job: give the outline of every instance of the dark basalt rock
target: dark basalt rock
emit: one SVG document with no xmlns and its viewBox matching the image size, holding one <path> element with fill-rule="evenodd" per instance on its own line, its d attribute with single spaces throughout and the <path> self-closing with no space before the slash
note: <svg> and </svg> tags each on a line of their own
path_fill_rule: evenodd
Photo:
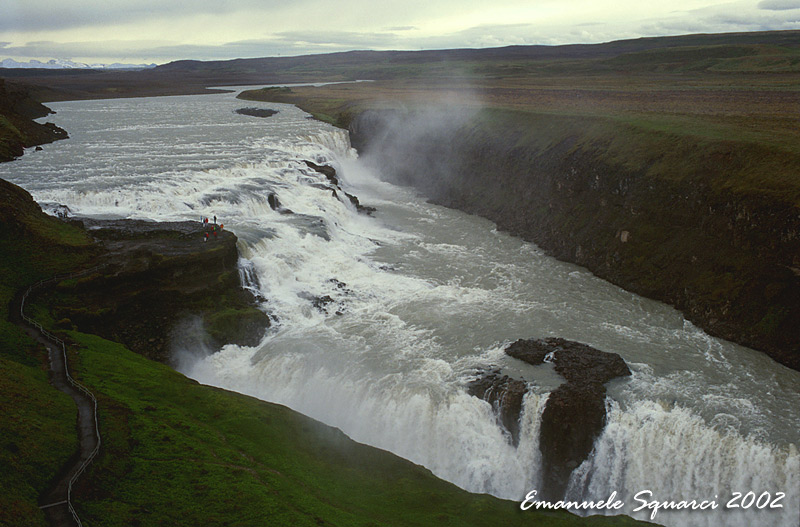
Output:
<svg viewBox="0 0 800 527">
<path fill-rule="evenodd" d="M 235 113 L 245 115 L 256 117 L 265 118 L 270 117 L 280 112 L 270 109 L 250 108 L 243 108 L 235 110 Z"/>
<path fill-rule="evenodd" d="M 267 199 L 269 205 L 271 209 L 282 214 L 293 214 L 293 211 L 282 206 L 276 194 L 270 193 Z"/>
<path fill-rule="evenodd" d="M 622 358 L 618 354 L 605 352 L 584 344 L 559 338 L 548 338 L 540 340 L 519 340 L 513 343 L 506 349 L 506 353 L 511 356 L 533 365 L 541 364 L 548 355 L 552 354 L 552 361 L 555 365 L 555 370 L 569 382 L 585 383 L 586 382 L 603 384 L 614 378 L 632 374 Z"/>
<path fill-rule="evenodd" d="M 280 202 L 276 195 L 274 193 L 270 193 L 268 196 L 268 203 L 271 209 L 276 211 L 281 207 Z"/>
<path fill-rule="evenodd" d="M 631 375 L 630 370 L 619 355 L 602 351 L 587 345 L 559 338 L 549 338 L 540 340 L 519 340 L 508 346 L 505 353 L 533 365 L 541 364 L 545 361 L 554 362 L 556 371 L 568 381 L 552 392 L 548 398 L 542 417 L 540 436 L 540 448 L 543 455 L 544 486 L 542 498 L 556 500 L 563 497 L 571 472 L 585 460 L 591 452 L 595 439 L 603 431 L 606 417 L 605 402 L 606 388 L 603 384 L 617 377 Z"/>
<path fill-rule="evenodd" d="M 540 433 L 540 446 L 543 462 L 543 488 L 541 494 L 542 498 L 555 501 L 563 497 L 571 474 L 591 453 L 595 439 L 602 431 L 605 425 L 606 414 L 605 403 L 606 388 L 600 383 L 579 383 L 567 382 L 551 392 L 542 415 Z"/>
<path fill-rule="evenodd" d="M 328 165 L 318 165 L 310 161 L 305 160 L 305 163 L 308 167 L 317 172 L 324 175 L 330 182 L 339 187 L 339 181 L 336 172 L 334 168 Z"/>
<path fill-rule="evenodd" d="M 487 401 L 492 405 L 500 423 L 509 434 L 513 445 L 519 446 L 520 418 L 524 396 L 527 391 L 527 386 L 525 382 L 508 377 L 495 370 L 490 372 L 484 372 L 468 385 L 467 389 L 469 394 Z"/>
<path fill-rule="evenodd" d="M 365 206 L 360 204 L 359 199 L 355 196 L 346 192 L 344 193 L 350 201 L 355 207 L 358 212 L 370 215 L 377 210 L 373 207 Z"/>
<path fill-rule="evenodd" d="M 541 498 L 554 501 L 563 497 L 571 474 L 591 453 L 595 439 L 601 434 L 606 422 L 605 383 L 615 378 L 630 375 L 630 371 L 620 355 L 601 351 L 588 345 L 559 338 L 550 338 L 539 340 L 518 340 L 507 347 L 506 354 L 533 365 L 540 365 L 546 362 L 553 362 L 556 370 L 567 381 L 551 392 L 542 415 L 540 431 L 540 448 L 543 459 L 543 486 Z M 522 402 L 529 386 L 525 382 L 501 375 L 499 371 L 482 372 L 469 386 L 468 393 L 491 403 L 501 424 L 508 431 L 514 446 L 518 445 Z"/>
<path fill-rule="evenodd" d="M 373 207 L 361 205 L 357 197 L 342 190 L 340 186 L 336 171 L 333 167 L 326 165 L 318 165 L 310 161 L 305 160 L 305 163 L 308 167 L 326 176 L 327 179 L 341 191 L 344 193 L 347 198 L 354 206 L 359 213 L 371 214 L 377 210 Z M 334 198 L 339 199 L 339 196 L 335 189 L 330 189 Z"/>
<path fill-rule="evenodd" d="M 68 319 L 81 329 L 124 344 L 134 351 L 161 362 L 171 362 L 173 328 L 186 317 L 200 317 L 212 352 L 227 343 L 252 346 L 258 343 L 270 325 L 269 317 L 256 307 L 256 300 L 251 292 L 242 288 L 237 265 L 239 258 L 234 234 L 226 230 L 219 231 L 207 241 L 203 241 L 206 228 L 199 222 L 176 222 L 164 223 L 128 220 L 105 221 L 84 219 L 83 223 L 104 248 L 101 260 L 107 266 L 95 274 L 58 286 L 61 298 L 53 313 L 56 319 Z"/>
<path fill-rule="evenodd" d="M 333 298 L 328 295 L 317 297 L 313 297 L 312 304 L 316 309 L 324 311 L 327 305 L 334 302 Z"/>
</svg>

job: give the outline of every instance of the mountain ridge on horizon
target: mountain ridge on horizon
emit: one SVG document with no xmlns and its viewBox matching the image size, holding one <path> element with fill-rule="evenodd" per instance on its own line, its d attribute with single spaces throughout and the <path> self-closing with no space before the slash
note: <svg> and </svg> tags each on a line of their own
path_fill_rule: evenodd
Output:
<svg viewBox="0 0 800 527">
<path fill-rule="evenodd" d="M 0 68 L 13 69 L 83 69 L 106 70 L 136 70 L 151 69 L 158 65 L 154 63 L 148 64 L 129 64 L 116 62 L 111 64 L 101 63 L 87 63 L 74 61 L 67 59 L 51 59 L 45 62 L 34 59 L 25 62 L 21 62 L 11 58 L 7 58 L 0 61 Z"/>
<path fill-rule="evenodd" d="M 671 48 L 730 46 L 768 46 L 775 49 L 800 49 L 800 28 L 791 30 L 719 33 L 703 33 L 672 36 L 642 37 L 591 44 L 571 44 L 549 45 L 541 44 L 478 48 L 457 48 L 422 50 L 354 50 L 292 56 L 273 56 L 209 60 L 181 59 L 156 66 L 151 71 L 156 72 L 185 71 L 195 73 L 221 68 L 231 73 L 270 65 L 276 69 L 293 65 L 317 65 L 321 66 L 354 65 L 376 62 L 385 62 L 413 64 L 417 62 L 473 60 L 479 61 L 504 60 L 565 60 L 602 59 L 630 53 L 651 52 Z"/>
<path fill-rule="evenodd" d="M 584 58 L 638 51 L 679 46 L 690 46 L 763 44 L 766 36 L 772 45 L 790 47 L 800 47 L 800 28 L 796 29 L 744 32 L 710 33 L 694 33 L 679 35 L 636 37 L 596 43 L 544 44 L 517 44 L 504 46 L 475 48 L 465 47 L 412 50 L 385 50 L 363 49 L 292 55 L 269 55 L 247 58 L 239 57 L 209 60 L 190 58 L 180 58 L 162 63 L 134 64 L 116 62 L 111 64 L 78 62 L 67 59 L 51 59 L 45 62 L 33 59 L 24 63 L 8 57 L 0 62 L 0 68 L 11 69 L 54 69 L 58 70 L 85 69 L 112 71 L 159 70 L 235 63 L 240 64 L 267 62 L 283 63 L 300 60 L 329 60 L 334 57 L 351 59 L 357 57 L 367 59 L 381 56 L 399 59 L 425 56 L 443 59 L 462 59 L 470 56 L 480 59 L 489 59 L 501 56 L 506 57 L 539 59 L 556 58 Z"/>
</svg>

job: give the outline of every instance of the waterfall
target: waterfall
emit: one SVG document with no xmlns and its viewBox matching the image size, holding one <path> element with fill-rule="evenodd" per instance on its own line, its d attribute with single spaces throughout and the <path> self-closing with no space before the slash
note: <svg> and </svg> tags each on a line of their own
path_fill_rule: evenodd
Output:
<svg viewBox="0 0 800 527">
<path fill-rule="evenodd" d="M 632 514 L 635 494 L 648 489 L 655 500 L 719 499 L 720 508 L 706 511 L 659 511 L 655 522 L 672 526 L 796 525 L 800 509 L 800 438 L 800 374 L 778 366 L 760 354 L 705 335 L 672 309 L 621 290 L 577 268 L 549 258 L 534 246 L 497 231 L 488 221 L 431 205 L 411 191 L 385 183 L 355 155 L 346 132 L 312 120 L 297 109 L 283 104 L 272 118 L 242 120 L 233 111 L 240 103 L 227 94 L 180 98 L 57 103 L 59 124 L 74 138 L 0 168 L 0 176 L 26 187 L 38 201 L 68 206 L 71 214 L 163 220 L 196 220 L 214 215 L 239 237 L 241 283 L 267 308 L 274 323 L 262 342 L 252 349 L 229 345 L 215 353 L 205 350 L 198 319 L 185 320 L 186 338 L 176 347 L 182 354 L 180 370 L 197 380 L 283 404 L 338 428 L 356 440 L 391 451 L 468 490 L 518 500 L 541 486 L 539 429 L 548 394 L 561 380 L 549 364 L 530 368 L 505 355 L 504 346 L 518 338 L 560 336 L 621 354 L 635 374 L 610 386 L 607 424 L 588 459 L 574 470 L 566 496 L 573 500 L 605 499 L 615 490 L 626 503 L 622 513 Z M 497 370 L 529 383 L 521 414 L 519 444 L 514 448 L 489 403 L 468 394 L 466 388 L 475 371 Z M 732 493 L 786 493 L 782 509 L 724 509 Z M 324 177 L 307 166 L 305 160 L 334 167 L 342 188 L 378 210 L 372 217 L 357 212 Z"/>
<path fill-rule="evenodd" d="M 635 507 L 633 496 L 640 491 L 649 490 L 653 495 L 647 501 L 714 500 L 720 505 L 720 513 L 690 511 L 661 511 L 654 521 L 671 525 L 715 526 L 790 525 L 798 519 L 800 480 L 800 455 L 795 445 L 779 447 L 742 436 L 734 430 L 713 428 L 689 409 L 660 402 L 644 400 L 636 402 L 624 410 L 617 401 L 610 404 L 607 427 L 596 442 L 593 453 L 573 474 L 567 494 L 568 499 L 580 499 L 584 496 L 602 496 L 616 490 L 630 505 L 629 512 Z M 782 509 L 763 511 L 752 505 L 747 508 L 725 507 L 735 494 L 753 492 L 757 497 L 768 492 L 773 498 L 782 492 L 788 496 L 781 501 Z M 647 508 L 638 516 L 646 520 L 651 511 Z"/>
</svg>

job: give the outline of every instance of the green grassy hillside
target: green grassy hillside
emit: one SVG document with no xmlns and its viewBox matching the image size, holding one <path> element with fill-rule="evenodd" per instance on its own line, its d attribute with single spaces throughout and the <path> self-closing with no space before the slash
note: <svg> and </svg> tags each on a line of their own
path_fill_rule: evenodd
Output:
<svg viewBox="0 0 800 527">
<path fill-rule="evenodd" d="M 339 431 L 277 405 L 195 383 L 163 365 L 146 360 L 116 344 L 91 336 L 73 332 L 69 334 L 82 348 L 74 355 L 80 379 L 100 397 L 101 429 L 105 443 L 103 455 L 89 473 L 89 482 L 77 493 L 78 510 L 88 524 L 119 525 L 284 525 L 288 526 L 349 525 L 539 525 L 633 525 L 639 523 L 623 518 L 579 519 L 571 515 L 521 512 L 516 503 L 468 493 L 433 476 L 429 471 L 386 452 L 355 443 Z"/>
<path fill-rule="evenodd" d="M 67 137 L 66 132 L 50 123 L 43 125 L 32 120 L 46 116 L 51 113 L 49 109 L 31 97 L 28 88 L 18 84 L 7 84 L 4 79 L 0 77 L 0 162 L 11 160 L 22 155 L 25 148 L 52 142 Z"/>
<path fill-rule="evenodd" d="M 0 526 L 46 526 L 47 522 L 37 505 L 38 496 L 47 488 L 49 482 L 77 449 L 76 408 L 71 398 L 51 387 L 48 382 L 46 353 L 20 328 L 11 322 L 9 307 L 16 291 L 41 279 L 67 271 L 87 261 L 91 255 L 91 245 L 84 233 L 44 214 L 24 191 L 0 179 L 0 398 L 3 402 L 3 410 L 0 414 L 0 493 Z"/>
</svg>

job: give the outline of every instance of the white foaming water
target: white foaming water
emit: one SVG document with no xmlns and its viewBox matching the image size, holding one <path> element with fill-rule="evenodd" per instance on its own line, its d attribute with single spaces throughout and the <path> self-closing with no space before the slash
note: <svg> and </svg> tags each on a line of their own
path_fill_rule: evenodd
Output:
<svg viewBox="0 0 800 527">
<path fill-rule="evenodd" d="M 0 175 L 28 189 L 38 201 L 66 204 L 76 214 L 161 220 L 197 220 L 214 215 L 240 238 L 242 285 L 257 292 L 275 323 L 257 348 L 229 346 L 212 355 L 188 348 L 182 370 L 198 380 L 278 402 L 342 429 L 354 439 L 388 449 L 467 489 L 517 500 L 540 485 L 539 422 L 549 391 L 561 381 L 550 366 L 530 367 L 504 355 L 504 346 L 517 338 L 560 336 L 622 354 L 635 374 L 610 384 L 608 424 L 589 459 L 574 472 L 568 494 L 573 499 L 603 499 L 616 490 L 627 505 L 619 512 L 632 514 L 634 493 L 648 489 L 657 500 L 719 499 L 720 510 L 658 513 L 655 521 L 669 525 L 776 525 L 796 527 L 799 515 L 800 375 L 753 351 L 705 335 L 670 308 L 613 287 L 577 267 L 547 258 L 534 246 L 497 232 L 490 222 L 428 204 L 409 191 L 384 183 L 358 162 L 345 132 L 312 120 L 292 106 L 240 102 L 227 95 L 57 103 L 58 120 L 73 137 L 0 167 Z M 531 381 L 532 389 L 525 397 L 518 448 L 513 446 L 487 403 L 467 394 L 465 386 L 482 369 L 491 368 Z M 723 510 L 733 492 L 786 492 L 782 510 Z M 350 201 L 323 176 L 305 166 L 304 160 L 336 166 L 343 188 L 379 210 L 372 218 L 357 213 Z M 233 113 L 242 106 L 269 106 L 281 112 L 265 120 Z M 187 337 L 184 348 L 199 347 L 203 339 Z M 270 207 L 269 195 L 277 196 L 283 211 Z"/>
</svg>

